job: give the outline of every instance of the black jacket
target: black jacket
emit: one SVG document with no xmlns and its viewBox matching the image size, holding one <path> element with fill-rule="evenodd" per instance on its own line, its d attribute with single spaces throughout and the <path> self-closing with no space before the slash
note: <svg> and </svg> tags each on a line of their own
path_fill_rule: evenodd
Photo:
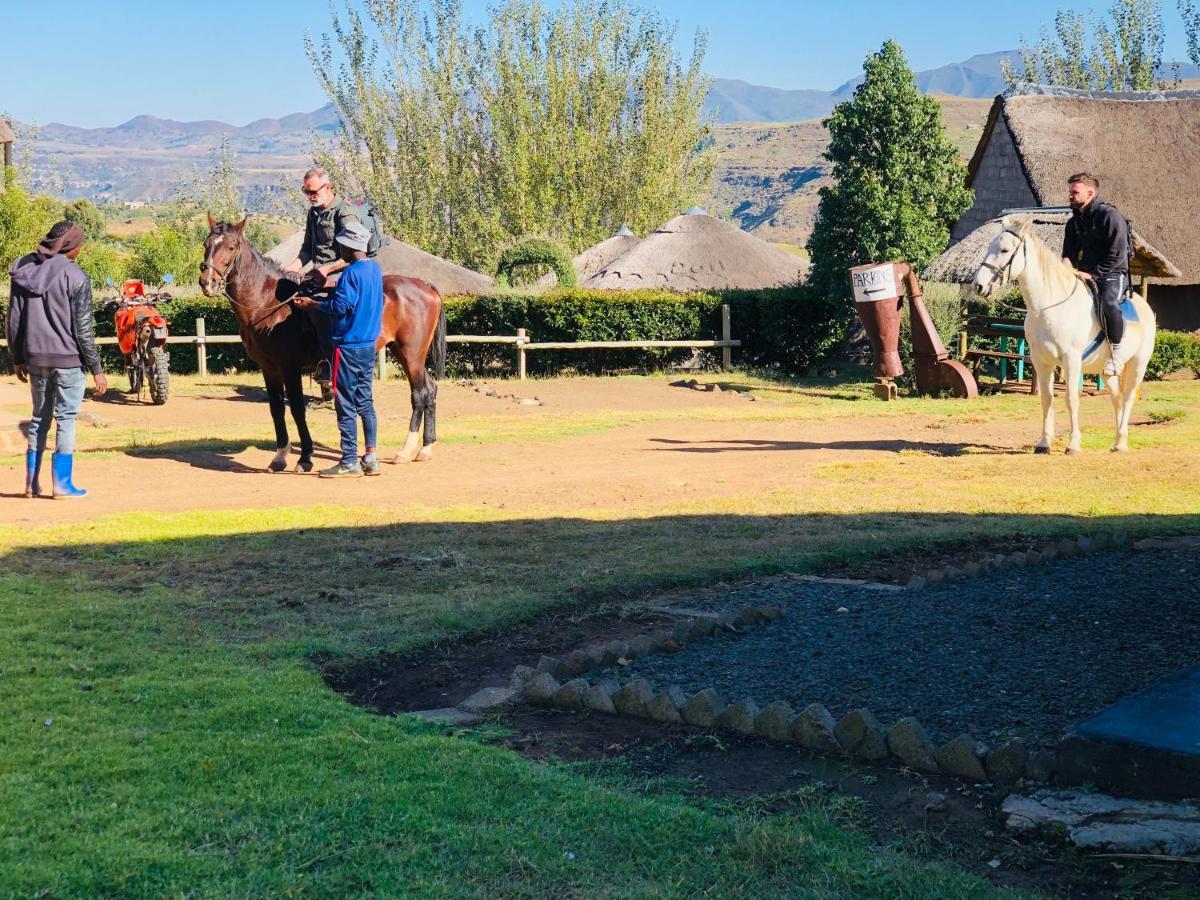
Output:
<svg viewBox="0 0 1200 900">
<path fill-rule="evenodd" d="M 10 299 L 7 320 L 7 336 L 13 363 L 54 368 L 84 368 L 94 374 L 101 372 L 100 358 L 94 340 L 94 316 L 90 279 L 78 266 L 63 254 L 46 258 L 34 252 L 18 259 L 11 268 Z"/>
<path fill-rule="evenodd" d="M 1119 274 L 1128 275 L 1131 237 L 1128 220 L 1116 207 L 1096 196 L 1084 209 L 1073 213 L 1064 230 L 1063 257 L 1069 259 L 1077 270 L 1089 273 L 1098 278 Z"/>
<path fill-rule="evenodd" d="M 306 220 L 305 236 L 299 256 L 302 264 L 307 265 L 311 262 L 315 266 L 325 265 L 338 259 L 338 254 L 334 243 L 335 236 L 344 226 L 347 221 L 352 221 L 362 224 L 355 207 L 339 196 L 329 207 L 310 207 Z"/>
</svg>

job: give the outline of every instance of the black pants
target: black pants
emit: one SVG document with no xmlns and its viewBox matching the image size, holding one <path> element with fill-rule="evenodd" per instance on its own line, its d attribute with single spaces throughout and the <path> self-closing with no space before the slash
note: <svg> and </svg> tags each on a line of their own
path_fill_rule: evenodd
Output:
<svg viewBox="0 0 1200 900">
<path fill-rule="evenodd" d="M 332 372 L 333 367 L 334 349 L 332 339 L 332 320 L 326 312 L 319 308 L 311 308 L 305 311 L 316 335 L 318 341 L 321 357 L 327 363 L 326 373 Z M 329 293 L 312 294 L 313 299 L 319 302 L 328 299 Z"/>
<path fill-rule="evenodd" d="M 1123 337 L 1125 326 L 1123 315 L 1120 308 L 1128 286 L 1128 276 L 1122 273 L 1095 279 L 1102 323 L 1107 337 L 1112 344 L 1119 344 Z"/>
</svg>

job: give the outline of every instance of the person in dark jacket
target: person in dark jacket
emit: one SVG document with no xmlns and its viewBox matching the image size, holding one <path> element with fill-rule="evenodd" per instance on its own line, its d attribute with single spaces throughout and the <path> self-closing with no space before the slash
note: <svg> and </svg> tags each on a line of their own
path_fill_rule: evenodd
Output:
<svg viewBox="0 0 1200 900">
<path fill-rule="evenodd" d="M 322 478 L 373 476 L 381 474 L 376 452 L 377 420 L 372 393 L 376 345 L 380 334 L 383 305 L 383 278 L 379 264 L 365 256 L 371 233 L 358 222 L 348 222 L 336 237 L 340 256 L 346 263 L 331 298 L 324 302 L 301 296 L 294 301 L 302 310 L 318 306 L 331 318 L 334 349 L 332 377 L 336 411 L 341 439 L 342 458 L 339 464 L 319 473 Z M 360 463 L 358 456 L 357 437 L 359 417 L 363 424 L 365 451 Z"/>
<path fill-rule="evenodd" d="M 287 273 L 299 273 L 311 265 L 306 281 L 308 288 L 318 302 L 308 308 L 309 319 L 317 334 L 326 368 L 317 372 L 317 380 L 321 383 L 324 399 L 329 400 L 329 376 L 333 362 L 334 347 L 331 338 L 332 325 L 320 304 L 330 297 L 326 286 L 331 277 L 341 272 L 347 265 L 341 257 L 335 242 L 335 235 L 344 230 L 350 222 L 362 224 L 356 208 L 334 193 L 328 172 L 320 167 L 312 167 L 305 173 L 301 188 L 309 204 L 305 227 L 305 235 L 297 258 L 284 267 Z"/>
<path fill-rule="evenodd" d="M 1089 173 L 1079 173 L 1068 178 L 1069 202 L 1073 212 L 1064 230 L 1063 259 L 1076 269 L 1076 275 L 1085 282 L 1091 282 L 1099 299 L 1101 318 L 1110 346 L 1110 359 L 1102 373 L 1107 376 L 1115 376 L 1124 366 L 1124 351 L 1121 344 L 1125 328 L 1121 305 L 1129 286 L 1130 237 L 1128 220 L 1115 206 L 1098 196 L 1100 179 Z"/>
<path fill-rule="evenodd" d="M 52 465 L 52 497 L 84 497 L 87 492 L 73 485 L 73 458 L 75 442 L 75 418 L 82 403 L 86 385 L 86 372 L 92 372 L 97 397 L 108 389 L 94 340 L 94 318 L 90 280 L 74 261 L 83 245 L 84 234 L 80 226 L 65 221 L 55 224 L 34 252 L 18 259 L 12 267 L 7 337 L 17 376 L 30 384 L 33 408 L 28 434 L 25 497 L 41 495 L 40 471 L 52 416 L 56 423 L 56 442 Z"/>
</svg>

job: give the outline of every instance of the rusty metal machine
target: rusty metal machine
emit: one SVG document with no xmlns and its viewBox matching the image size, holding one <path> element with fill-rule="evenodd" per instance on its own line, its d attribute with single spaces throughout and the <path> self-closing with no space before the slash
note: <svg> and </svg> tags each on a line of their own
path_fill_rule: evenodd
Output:
<svg viewBox="0 0 1200 900">
<path fill-rule="evenodd" d="M 905 372 L 898 351 L 904 294 L 908 295 L 916 384 L 920 394 L 935 395 L 946 393 L 955 397 L 971 398 L 978 396 L 978 387 L 969 370 L 961 363 L 950 358 L 922 301 L 922 291 L 918 277 L 908 264 L 901 262 L 888 262 L 853 267 L 850 273 L 856 309 L 870 341 L 874 357 L 875 394 L 882 400 L 896 399 L 897 391 L 894 379 Z"/>
</svg>

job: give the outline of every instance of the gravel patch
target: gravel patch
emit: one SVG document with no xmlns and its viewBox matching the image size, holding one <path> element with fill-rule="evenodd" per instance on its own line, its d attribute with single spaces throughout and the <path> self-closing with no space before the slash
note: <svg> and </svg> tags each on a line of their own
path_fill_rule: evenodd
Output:
<svg viewBox="0 0 1200 900">
<path fill-rule="evenodd" d="M 719 612 L 739 610 L 749 604 L 774 604 L 785 617 L 690 643 L 676 653 L 651 655 L 605 672 L 624 681 L 645 677 L 657 689 L 676 684 L 687 694 L 713 687 L 727 702 L 751 697 L 761 705 L 784 700 L 797 710 L 822 702 L 837 718 L 854 709 L 870 709 L 886 728 L 908 715 L 920 720 L 936 745 L 967 732 L 994 746 L 1010 737 L 1023 737 L 1031 747 L 1050 747 L 1070 724 L 1200 659 L 1200 558 L 1174 550 L 1121 550 L 981 576 L 951 584 L 934 584 L 922 591 L 891 594 L 842 585 L 780 580 L 745 586 L 721 598 L 699 597 L 685 605 Z"/>
</svg>

